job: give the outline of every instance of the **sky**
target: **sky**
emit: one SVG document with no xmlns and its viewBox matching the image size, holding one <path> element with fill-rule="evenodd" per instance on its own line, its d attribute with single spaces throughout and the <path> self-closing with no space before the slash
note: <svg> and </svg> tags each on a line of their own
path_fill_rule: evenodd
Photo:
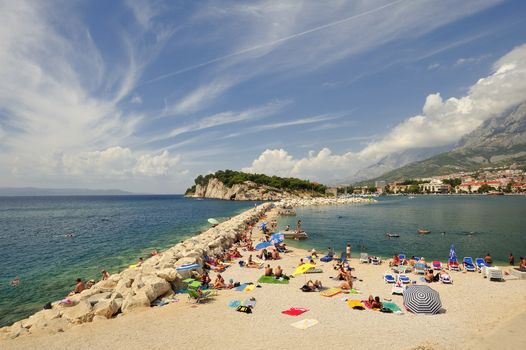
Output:
<svg viewBox="0 0 526 350">
<path fill-rule="evenodd" d="M 432 1 L 428 0 L 238 1 L 24 1 L 0 0 L 0 123 L 0 187 L 23 187 L 119 189 L 143 193 L 181 193 L 193 183 L 194 176 L 225 169 L 298 177 L 330 184 L 345 178 L 389 155 L 404 150 L 448 146 L 489 118 L 496 116 L 526 99 L 526 1 L 514 0 Z"/>
</svg>

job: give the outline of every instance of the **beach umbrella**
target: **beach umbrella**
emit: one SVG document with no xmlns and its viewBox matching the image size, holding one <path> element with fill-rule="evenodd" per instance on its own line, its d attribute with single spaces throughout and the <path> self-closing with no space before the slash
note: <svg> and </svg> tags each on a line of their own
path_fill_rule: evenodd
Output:
<svg viewBox="0 0 526 350">
<path fill-rule="evenodd" d="M 457 261 L 457 256 L 455 250 L 455 248 L 453 244 L 451 244 L 449 252 L 449 260 L 452 261 Z"/>
<path fill-rule="evenodd" d="M 316 265 L 308 263 L 304 264 L 303 264 L 297 267 L 293 273 L 294 276 L 301 274 L 303 274 L 309 270 L 309 269 L 317 267 L 316 266 Z"/>
<path fill-rule="evenodd" d="M 265 222 L 260 223 L 259 226 L 261 229 L 265 228 L 267 224 L 266 220 Z"/>
<path fill-rule="evenodd" d="M 269 241 L 264 241 L 266 242 L 262 242 L 256 245 L 255 248 L 256 250 L 260 250 L 268 247 L 271 246 L 271 242 Z"/>
<path fill-rule="evenodd" d="M 406 288 L 403 295 L 403 301 L 406 308 L 410 311 L 416 314 L 434 314 L 438 313 L 442 306 L 440 298 L 439 293 L 428 286 L 422 285 L 411 285 Z"/>
<path fill-rule="evenodd" d="M 284 234 L 280 232 L 279 233 L 275 233 L 270 236 L 269 242 L 274 245 L 277 244 L 278 244 L 284 241 Z"/>
<path fill-rule="evenodd" d="M 209 218 L 208 221 L 210 223 L 215 225 L 219 224 L 219 221 L 213 218 Z"/>
</svg>

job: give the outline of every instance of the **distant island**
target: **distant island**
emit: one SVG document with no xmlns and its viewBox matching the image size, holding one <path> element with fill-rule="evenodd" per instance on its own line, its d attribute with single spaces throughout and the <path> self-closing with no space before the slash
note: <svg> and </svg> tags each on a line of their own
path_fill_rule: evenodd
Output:
<svg viewBox="0 0 526 350">
<path fill-rule="evenodd" d="M 137 193 L 134 193 L 116 189 L 98 190 L 78 188 L 37 188 L 33 187 L 13 188 L 7 188 L 0 188 L 0 196 L 89 196 L 112 195 L 133 195 Z"/>
<path fill-rule="evenodd" d="M 227 170 L 224 171 L 220 170 L 213 174 L 200 175 L 194 180 L 195 184 L 186 190 L 185 194 L 187 197 L 210 198 L 229 200 L 279 200 L 285 198 L 301 198 L 324 197 L 327 189 L 325 185 L 301 179 L 288 177 L 269 176 L 262 174 L 251 174 L 237 171 Z"/>
</svg>

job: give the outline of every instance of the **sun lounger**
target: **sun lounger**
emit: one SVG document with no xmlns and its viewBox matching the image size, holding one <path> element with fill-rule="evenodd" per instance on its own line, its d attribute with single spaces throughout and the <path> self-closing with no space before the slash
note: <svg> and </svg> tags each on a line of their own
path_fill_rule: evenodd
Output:
<svg viewBox="0 0 526 350">
<path fill-rule="evenodd" d="M 398 256 L 400 260 L 406 260 L 406 255 L 404 254 L 399 254 Z"/>
<path fill-rule="evenodd" d="M 380 265 L 381 263 L 381 259 L 378 257 L 371 257 L 371 263 L 374 265 Z"/>
<path fill-rule="evenodd" d="M 497 267 L 483 267 L 483 271 L 484 277 L 490 279 L 488 280 L 496 281 L 500 281 L 504 280 L 504 277 L 502 271 Z"/>
<path fill-rule="evenodd" d="M 396 281 L 395 277 L 389 272 L 387 272 L 384 274 L 384 278 L 385 282 L 390 283 L 395 283 Z"/>
<path fill-rule="evenodd" d="M 425 274 L 426 268 L 427 268 L 425 264 L 420 262 L 416 263 L 415 262 L 414 268 L 414 272 L 417 274 Z"/>
<path fill-rule="evenodd" d="M 360 253 L 360 263 L 369 263 L 368 253 Z"/>
<path fill-rule="evenodd" d="M 401 295 L 403 295 L 405 288 L 405 287 L 402 283 L 398 282 L 394 284 L 392 288 L 392 294 Z"/>
<path fill-rule="evenodd" d="M 436 270 L 441 270 L 442 266 L 441 262 L 439 261 L 433 261 L 432 264 L 433 269 Z"/>
<path fill-rule="evenodd" d="M 490 267 L 490 265 L 485 262 L 484 259 L 480 258 L 475 258 L 476 266 L 479 272 L 481 272 L 482 268 L 485 267 Z"/>
<path fill-rule="evenodd" d="M 320 261 L 325 262 L 329 262 L 333 260 L 333 257 L 328 255 L 325 256 L 321 258 L 320 257 Z"/>
<path fill-rule="evenodd" d="M 452 284 L 453 281 L 452 280 L 451 276 L 444 276 L 444 278 L 441 274 L 439 277 L 441 282 L 444 284 Z"/>
<path fill-rule="evenodd" d="M 199 303 L 207 300 L 213 295 L 213 291 L 209 290 L 200 291 L 189 289 L 188 290 L 189 300 L 193 300 L 197 303 Z"/>
<path fill-rule="evenodd" d="M 399 274 L 398 277 L 399 281 L 405 284 L 407 284 L 411 282 L 410 278 L 406 275 L 402 274 Z"/>
<path fill-rule="evenodd" d="M 449 260 L 447 266 L 449 270 L 460 271 L 460 267 L 458 261 L 456 260 Z"/>
<path fill-rule="evenodd" d="M 473 263 L 473 259 L 470 257 L 464 257 L 463 262 L 464 267 L 466 271 L 473 272 L 477 271 L 476 270 L 475 264 Z"/>
</svg>

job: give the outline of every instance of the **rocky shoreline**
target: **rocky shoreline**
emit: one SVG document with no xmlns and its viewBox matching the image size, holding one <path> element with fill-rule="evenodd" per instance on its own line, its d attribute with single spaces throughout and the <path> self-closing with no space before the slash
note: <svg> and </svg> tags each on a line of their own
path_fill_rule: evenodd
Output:
<svg viewBox="0 0 526 350">
<path fill-rule="evenodd" d="M 265 203 L 246 211 L 202 233 L 174 246 L 159 254 L 148 259 L 139 267 L 133 269 L 129 268 L 119 273 L 111 275 L 108 279 L 97 283 L 90 288 L 68 298 L 71 302 L 67 304 L 56 302 L 52 304 L 52 308 L 39 311 L 28 318 L 16 322 L 10 326 L 0 328 L 0 338 L 7 339 L 12 339 L 25 334 L 51 334 L 62 332 L 75 325 L 120 316 L 140 309 L 149 308 L 155 300 L 170 300 L 174 298 L 176 290 L 181 289 L 184 279 L 190 277 L 190 271 L 178 271 L 177 268 L 183 265 L 196 263 L 202 266 L 202 256 L 207 255 L 213 255 L 220 254 L 228 250 L 246 229 L 268 211 L 274 207 L 274 203 Z"/>
<path fill-rule="evenodd" d="M 316 206 L 340 205 L 359 204 L 364 204 L 375 203 L 376 200 L 369 198 L 356 198 L 352 197 L 348 198 L 326 197 L 322 197 L 318 198 L 289 198 L 283 199 L 275 204 L 279 207 L 293 207 Z"/>
</svg>

